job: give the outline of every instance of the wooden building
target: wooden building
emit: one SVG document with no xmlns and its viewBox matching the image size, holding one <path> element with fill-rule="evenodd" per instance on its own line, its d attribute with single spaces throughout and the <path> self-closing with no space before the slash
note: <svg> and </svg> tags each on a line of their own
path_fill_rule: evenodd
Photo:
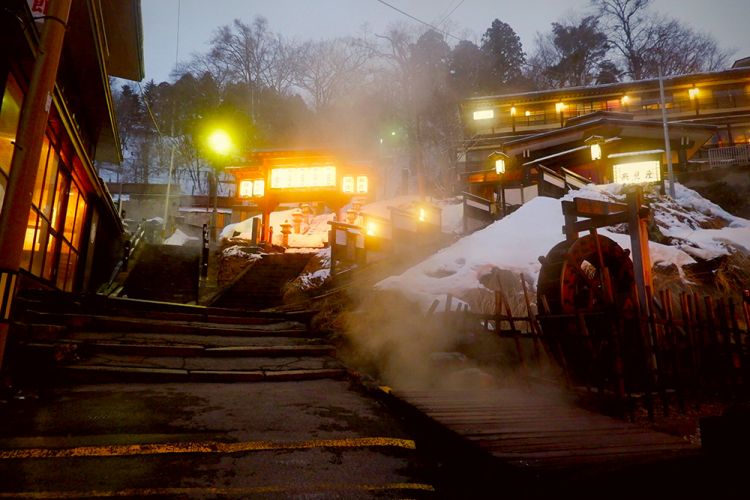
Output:
<svg viewBox="0 0 750 500">
<path fill-rule="evenodd" d="M 344 206 L 352 202 L 355 198 L 365 200 L 371 199 L 373 191 L 373 178 L 371 170 L 367 165 L 347 159 L 345 155 L 327 151 L 308 149 L 276 149 L 272 150 L 256 150 L 247 153 L 241 162 L 225 169 L 235 177 L 237 185 L 236 191 L 237 205 L 233 208 L 240 221 L 261 211 L 262 217 L 262 241 L 270 241 L 270 213 L 283 203 L 319 202 L 338 213 Z"/>
<path fill-rule="evenodd" d="M 662 171 L 667 171 L 659 79 L 472 98 L 464 101 L 461 108 L 465 140 L 459 155 L 459 165 L 469 193 L 500 204 L 499 216 L 539 194 L 553 194 L 556 184 L 561 191 L 569 186 L 586 182 L 613 182 L 613 167 L 628 158 L 659 162 Z M 729 161 L 746 154 L 750 144 L 750 68 L 740 60 L 730 70 L 663 78 L 664 98 L 673 168 L 679 171 L 707 166 L 714 157 Z M 593 148 L 598 150 L 599 159 L 593 161 Z"/>
<path fill-rule="evenodd" d="M 110 76 L 140 81 L 143 77 L 142 28 L 140 0 L 4 0 L 0 15 L 0 45 L 5 48 L 0 54 L 0 220 L 0 363 L 7 333 L 13 298 L 19 289 L 34 287 L 72 292 L 93 290 L 109 276 L 117 259 L 123 228 L 119 215 L 104 184 L 94 166 L 94 161 L 121 162 L 121 151 L 109 82 Z"/>
</svg>

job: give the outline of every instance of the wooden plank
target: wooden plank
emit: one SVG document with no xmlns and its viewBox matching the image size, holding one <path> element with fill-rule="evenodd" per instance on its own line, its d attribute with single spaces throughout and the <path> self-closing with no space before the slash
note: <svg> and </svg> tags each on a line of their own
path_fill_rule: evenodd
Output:
<svg viewBox="0 0 750 500">
<path fill-rule="evenodd" d="M 597 463 L 612 462 L 619 465 L 638 463 L 658 457 L 673 457 L 685 452 L 694 453 L 699 447 L 674 436 L 639 427 L 633 424 L 572 406 L 562 392 L 550 391 L 531 392 L 519 389 L 501 389 L 481 391 L 397 391 L 393 394 L 406 400 L 429 417 L 499 459 L 509 464 L 542 469 L 569 469 Z"/>
</svg>

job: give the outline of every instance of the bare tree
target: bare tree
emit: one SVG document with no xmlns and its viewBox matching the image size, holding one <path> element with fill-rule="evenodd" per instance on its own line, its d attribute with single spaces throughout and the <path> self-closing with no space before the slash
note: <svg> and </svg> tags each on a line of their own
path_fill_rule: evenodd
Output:
<svg viewBox="0 0 750 500">
<path fill-rule="evenodd" d="M 304 47 L 297 85 L 308 93 L 313 108 L 318 111 L 330 107 L 336 99 L 340 99 L 349 94 L 366 80 L 368 76 L 368 64 L 371 60 L 373 53 L 372 48 L 361 40 L 348 37 L 306 43 Z"/>
<path fill-rule="evenodd" d="M 668 18 L 650 10 L 652 0 L 591 0 L 592 5 L 596 8 L 603 21 L 609 41 L 618 53 L 628 76 L 634 80 L 638 80 L 657 76 L 659 67 L 665 75 L 717 70 L 727 66 L 731 52 L 722 50 L 711 36 L 698 33 L 676 20 Z"/>
</svg>

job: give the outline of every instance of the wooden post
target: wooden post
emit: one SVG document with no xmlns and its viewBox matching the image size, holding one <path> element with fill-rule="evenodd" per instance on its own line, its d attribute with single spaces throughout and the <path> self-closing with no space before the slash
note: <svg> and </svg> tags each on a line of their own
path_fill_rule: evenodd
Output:
<svg viewBox="0 0 750 500">
<path fill-rule="evenodd" d="M 662 290 L 662 301 L 666 323 L 665 326 L 665 334 L 669 350 L 671 348 L 672 379 L 677 398 L 678 408 L 683 414 L 685 410 L 684 392 L 680 370 L 680 347 L 675 328 L 672 299 L 670 290 Z"/>
<path fill-rule="evenodd" d="M 650 286 L 646 291 L 648 303 L 647 304 L 647 309 L 649 312 L 649 322 L 651 329 L 651 339 L 654 351 L 654 355 L 656 359 L 656 367 L 655 372 L 656 374 L 657 388 L 661 396 L 663 412 L 666 417 L 669 413 L 669 405 L 664 378 L 663 363 L 661 344 L 658 333 L 658 327 L 656 319 L 656 310 L 653 297 Z"/>
<path fill-rule="evenodd" d="M 541 362 L 540 335 L 540 329 L 537 320 L 530 307 L 530 301 L 524 276 L 521 273 L 520 278 L 524 295 L 524 298 L 528 316 L 531 333 L 533 337 L 533 342 L 535 357 L 535 362 L 539 365 Z"/>
<path fill-rule="evenodd" d="M 639 305 L 643 307 L 650 302 L 647 297 L 646 289 L 653 289 L 647 227 L 647 221 L 641 216 L 640 211 L 643 199 L 642 187 L 636 185 L 634 190 L 627 193 L 628 217 L 629 231 L 631 239 L 631 251 L 634 269 L 634 277 Z"/>
</svg>

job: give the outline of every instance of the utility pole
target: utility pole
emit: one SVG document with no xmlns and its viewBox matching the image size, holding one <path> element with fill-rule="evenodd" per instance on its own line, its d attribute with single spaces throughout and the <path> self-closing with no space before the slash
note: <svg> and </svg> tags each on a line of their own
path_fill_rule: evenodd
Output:
<svg viewBox="0 0 750 500">
<path fill-rule="evenodd" d="M 5 274 L 4 279 L 10 283 L 8 290 L 4 314 L 0 315 L 0 368 L 2 363 L 9 326 L 8 320 L 10 316 L 16 278 L 21 264 L 26 227 L 44 138 L 53 98 L 53 94 L 72 0 L 57 0 L 49 3 L 49 9 L 45 18 L 38 52 L 28 90 L 23 101 L 8 183 L 0 216 L 0 268 Z"/>
<path fill-rule="evenodd" d="M 670 187 L 669 188 L 669 195 L 673 200 L 675 197 L 675 183 L 672 160 L 671 150 L 665 102 L 665 97 L 662 73 L 659 65 L 658 72 L 660 95 L 660 105 L 662 113 L 662 121 L 664 134 L 665 148 L 668 170 L 668 175 Z"/>
</svg>

